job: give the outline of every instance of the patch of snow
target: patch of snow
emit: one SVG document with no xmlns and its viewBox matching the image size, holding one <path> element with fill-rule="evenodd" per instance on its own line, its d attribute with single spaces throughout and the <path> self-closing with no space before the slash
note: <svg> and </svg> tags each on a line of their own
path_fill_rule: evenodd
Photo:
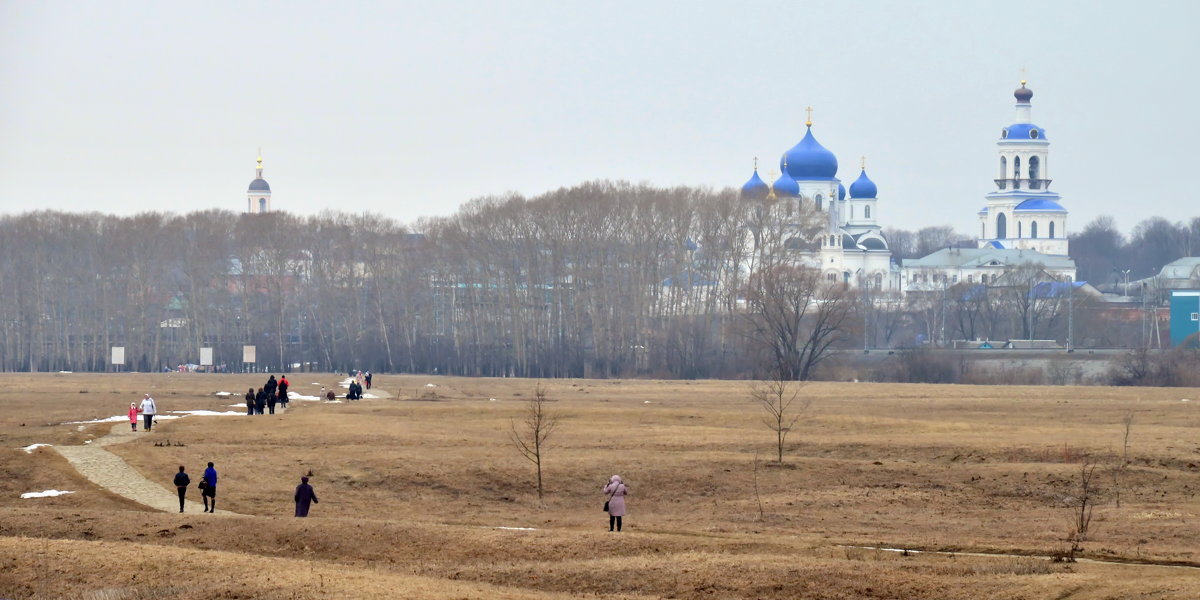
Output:
<svg viewBox="0 0 1200 600">
<path fill-rule="evenodd" d="M 77 431 L 81 431 L 85 430 L 86 426 L 84 425 L 80 425 L 77 427 Z"/>
<path fill-rule="evenodd" d="M 646 404 L 651 404 L 651 401 L 647 400 L 642 403 Z"/>
<path fill-rule="evenodd" d="M 504 530 L 525 531 L 537 531 L 537 528 L 521 527 L 512 527 L 498 526 L 492 528 L 497 529 Z"/>
<path fill-rule="evenodd" d="M 93 440 L 85 440 L 84 442 L 85 446 L 87 444 L 91 444 Z"/>
<path fill-rule="evenodd" d="M 1188 402 L 1191 400 L 1190 399 L 1185 399 L 1187 398 L 1179 400 L 1182 402 Z"/>
<path fill-rule="evenodd" d="M 361 398 L 368 399 L 377 399 L 380 397 L 379 396 L 372 394 L 368 393 L 364 393 Z"/>
<path fill-rule="evenodd" d="M 219 391 L 214 394 L 215 396 L 222 397 L 228 397 L 232 395 L 231 393 L 223 391 Z"/>
<path fill-rule="evenodd" d="M 328 403 L 342 403 L 342 401 L 340 400 L 333 400 L 331 401 L 326 402 Z"/>
<path fill-rule="evenodd" d="M 289 400 L 317 401 L 322 400 L 322 398 L 316 396 L 312 396 L 304 395 L 294 392 L 289 391 L 288 396 Z"/>
<path fill-rule="evenodd" d="M 436 385 L 431 383 L 427 383 L 424 387 L 431 388 L 435 388 L 438 386 Z"/>
<path fill-rule="evenodd" d="M 74 372 L 72 371 L 60 371 L 57 373 L 62 374 L 71 374 Z"/>
<path fill-rule="evenodd" d="M 489 401 L 494 402 L 498 400 L 495 398 L 489 398 Z"/>
<path fill-rule="evenodd" d="M 320 386 L 323 384 L 315 382 L 310 385 L 319 386 Z"/>
<path fill-rule="evenodd" d="M 89 424 L 113 422 L 128 421 L 128 414 L 124 415 L 118 415 L 106 418 L 83 421 L 67 422 L 63 424 Z"/>
<path fill-rule="evenodd" d="M 31 454 L 35 449 L 42 447 L 51 447 L 51 444 L 40 443 L 36 443 L 29 446 L 21 448 L 21 450 L 24 450 L 27 454 Z"/>
<path fill-rule="evenodd" d="M 221 416 L 244 415 L 244 412 L 236 411 L 226 411 L 220 412 L 208 410 L 188 410 L 184 411 L 169 411 L 181 416 Z M 179 418 L 179 416 L 167 415 L 159 415 L 155 418 Z"/>
<path fill-rule="evenodd" d="M 40 492 L 32 492 L 22 493 L 20 497 L 23 499 L 30 498 L 52 497 L 57 496 L 74 493 L 73 491 L 67 491 L 55 490 L 47 490 Z"/>
</svg>

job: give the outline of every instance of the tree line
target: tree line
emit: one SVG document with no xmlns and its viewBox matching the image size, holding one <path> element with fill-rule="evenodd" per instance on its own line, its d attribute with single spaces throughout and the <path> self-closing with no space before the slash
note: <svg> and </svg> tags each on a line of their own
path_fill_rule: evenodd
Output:
<svg viewBox="0 0 1200 600">
<path fill-rule="evenodd" d="M 230 370 L 360 369 L 466 375 L 541 377 L 818 377 L 823 363 L 839 351 L 859 347 L 900 347 L 957 338 L 1066 337 L 1068 315 L 1087 320 L 1087 304 L 1064 304 L 1063 295 L 1028 296 L 1036 270 L 1013 275 L 1011 289 L 959 289 L 901 299 L 833 283 L 795 257 L 814 240 L 825 219 L 807 201 L 749 201 L 732 190 L 669 188 L 599 180 L 529 198 L 511 195 L 472 200 L 451 216 L 419 220 L 410 227 L 385 217 L 331 212 L 303 217 L 285 213 L 247 214 L 211 210 L 182 214 L 147 213 L 131 216 L 45 211 L 0 217 L 0 371 L 107 371 L 112 346 L 124 346 L 127 370 L 152 371 L 200 361 L 200 348 L 213 348 L 214 363 Z M 897 253 L 933 251 L 955 235 L 944 226 L 905 236 L 891 231 Z M 242 364 L 242 346 L 256 346 L 256 364 Z M 1156 235 L 1138 228 L 1130 245 Z"/>
</svg>

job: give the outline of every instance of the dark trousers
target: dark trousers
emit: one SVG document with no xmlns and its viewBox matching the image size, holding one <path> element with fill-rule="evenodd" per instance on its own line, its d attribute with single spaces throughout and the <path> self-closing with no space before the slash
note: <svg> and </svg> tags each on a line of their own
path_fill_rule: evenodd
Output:
<svg viewBox="0 0 1200 600">
<path fill-rule="evenodd" d="M 622 525 L 622 516 L 614 516 L 610 515 L 610 531 L 614 531 L 614 523 L 616 531 L 621 531 Z"/>
<path fill-rule="evenodd" d="M 269 414 L 274 414 L 275 412 L 275 407 L 276 403 L 271 401 L 268 405 Z"/>
<path fill-rule="evenodd" d="M 185 499 L 185 495 L 187 490 L 187 486 L 178 486 L 177 488 L 179 499 L 180 513 L 184 512 Z"/>
<path fill-rule="evenodd" d="M 153 414 L 143 414 L 144 422 L 144 428 L 146 431 L 150 431 L 152 425 L 153 419 L 155 415 Z"/>
</svg>

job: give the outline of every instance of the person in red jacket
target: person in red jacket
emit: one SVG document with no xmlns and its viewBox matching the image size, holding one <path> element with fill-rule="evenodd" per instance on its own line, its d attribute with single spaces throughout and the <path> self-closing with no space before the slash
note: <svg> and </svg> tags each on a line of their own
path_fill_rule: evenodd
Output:
<svg viewBox="0 0 1200 600">
<path fill-rule="evenodd" d="M 278 401 L 283 409 L 287 409 L 288 399 L 288 389 L 290 384 L 285 375 L 281 377 L 278 382 Z"/>
</svg>

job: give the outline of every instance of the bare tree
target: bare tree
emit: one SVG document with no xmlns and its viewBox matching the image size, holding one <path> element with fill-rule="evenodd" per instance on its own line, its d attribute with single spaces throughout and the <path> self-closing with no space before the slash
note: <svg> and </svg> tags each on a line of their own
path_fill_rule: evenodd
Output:
<svg viewBox="0 0 1200 600">
<path fill-rule="evenodd" d="M 748 334 L 769 356 L 773 377 L 806 380 L 810 378 L 814 368 L 831 355 L 837 343 L 848 339 L 850 320 L 859 303 L 844 283 L 826 281 L 816 269 L 801 266 L 779 265 L 754 274 L 746 293 L 749 321 Z"/>
<path fill-rule="evenodd" d="M 751 390 L 751 396 L 764 410 L 763 422 L 776 436 L 777 461 L 782 464 L 786 439 L 797 421 L 808 411 L 812 402 L 812 396 L 800 397 L 800 386 L 780 372 L 776 377 L 759 383 Z"/>
<path fill-rule="evenodd" d="M 1090 527 L 1095 506 L 1101 500 L 1101 494 L 1095 478 L 1097 463 L 1091 459 L 1085 458 L 1081 463 L 1074 494 L 1068 497 L 1068 506 L 1071 512 L 1073 524 L 1073 537 L 1078 541 L 1085 539 Z"/>
<path fill-rule="evenodd" d="M 518 428 L 514 420 L 510 420 L 510 439 L 518 451 L 536 467 L 538 500 L 542 501 L 544 495 L 543 476 L 543 457 L 546 447 L 546 443 L 558 424 L 558 416 L 548 409 L 545 390 L 538 383 L 533 397 L 529 401 L 526 407 L 522 427 Z"/>
</svg>

